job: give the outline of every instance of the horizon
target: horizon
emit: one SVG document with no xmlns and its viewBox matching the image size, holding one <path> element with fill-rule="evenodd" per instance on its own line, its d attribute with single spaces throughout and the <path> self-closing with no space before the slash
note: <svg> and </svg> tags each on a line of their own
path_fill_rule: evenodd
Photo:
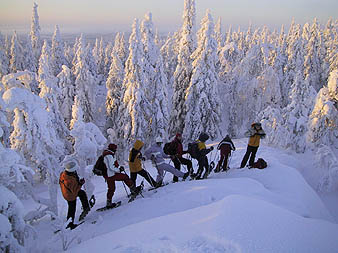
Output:
<svg viewBox="0 0 338 253">
<path fill-rule="evenodd" d="M 93 2 L 89 0 L 82 0 L 79 6 L 79 0 L 75 0 L 69 3 L 64 0 L 55 1 L 47 0 L 42 2 L 35 1 L 38 5 L 38 13 L 42 36 L 53 34 L 55 25 L 58 25 L 62 34 L 113 34 L 120 31 L 129 33 L 134 18 L 142 20 L 145 14 L 149 12 L 153 13 L 153 21 L 156 28 L 161 34 L 176 31 L 181 27 L 184 2 L 183 0 L 164 0 L 160 1 L 152 0 L 143 1 L 131 0 L 122 2 L 113 0 L 106 4 L 101 0 Z M 287 29 L 293 20 L 298 24 L 312 23 L 315 17 L 321 25 L 325 25 L 330 18 L 335 21 L 338 17 L 336 11 L 338 7 L 338 1 L 331 0 L 315 1 L 299 0 L 295 3 L 290 0 L 279 2 L 271 2 L 267 0 L 260 0 L 253 3 L 249 0 L 243 0 L 236 3 L 225 1 L 221 3 L 216 0 L 211 0 L 207 2 L 196 1 L 196 26 L 199 27 L 200 21 L 208 8 L 216 24 L 218 17 L 221 17 L 223 33 L 230 26 L 234 29 L 240 28 L 245 30 L 250 24 L 254 27 L 260 27 L 265 25 L 271 30 L 278 30 L 284 25 Z M 11 0 L 1 0 L 0 21 L 0 31 L 4 34 L 12 34 L 14 30 L 19 34 L 29 33 L 32 15 L 33 1 Z"/>
</svg>

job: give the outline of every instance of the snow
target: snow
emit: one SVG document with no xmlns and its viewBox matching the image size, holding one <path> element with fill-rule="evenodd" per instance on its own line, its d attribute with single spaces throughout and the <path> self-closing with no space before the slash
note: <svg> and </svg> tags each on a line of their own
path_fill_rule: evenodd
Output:
<svg viewBox="0 0 338 253">
<path fill-rule="evenodd" d="M 335 252 L 338 247 L 338 217 L 333 217 L 318 195 L 305 180 L 301 173 L 304 159 L 310 160 L 310 155 L 299 155 L 262 144 L 258 151 L 258 157 L 262 157 L 269 163 L 265 170 L 251 169 L 237 169 L 246 149 L 247 139 L 234 140 L 237 151 L 233 153 L 230 165 L 232 169 L 226 173 L 211 174 L 207 180 L 187 181 L 168 185 L 153 191 L 143 191 L 144 198 L 138 197 L 133 203 L 128 203 L 122 183 L 118 182 L 113 201 L 122 200 L 122 206 L 104 213 L 90 212 L 85 223 L 69 233 L 69 238 L 77 237 L 69 247 L 67 252 L 232 252 Z M 62 250 L 60 237 L 53 234 L 49 220 L 41 220 L 35 227 L 41 239 L 40 251 L 57 252 Z M 105 205 L 106 185 L 102 177 L 94 177 L 96 202 L 95 209 Z M 67 206 L 66 201 L 60 200 L 59 215 L 66 221 Z M 156 173 L 150 162 L 145 162 L 145 167 L 154 177 Z M 209 160 L 218 160 L 218 153 L 215 149 L 209 156 Z M 165 181 L 172 182 L 172 174 L 166 173 Z M 76 219 L 81 211 L 78 203 Z M 145 188 L 151 187 L 145 181 Z M 139 184 L 143 177 L 138 177 Z M 195 172 L 198 167 L 194 164 Z"/>
</svg>

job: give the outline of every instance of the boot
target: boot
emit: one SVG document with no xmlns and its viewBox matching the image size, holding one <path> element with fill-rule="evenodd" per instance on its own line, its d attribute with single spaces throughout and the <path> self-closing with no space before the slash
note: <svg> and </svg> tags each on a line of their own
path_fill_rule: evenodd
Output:
<svg viewBox="0 0 338 253">
<path fill-rule="evenodd" d="M 161 180 L 157 182 L 156 183 L 155 188 L 158 188 L 162 186 L 163 181 Z"/>
<path fill-rule="evenodd" d="M 183 180 L 184 182 L 189 175 L 189 172 L 186 172 L 183 177 Z"/>
<path fill-rule="evenodd" d="M 80 221 L 84 219 L 86 217 L 90 210 L 90 207 L 89 206 L 85 208 L 84 209 L 80 215 L 79 220 Z"/>
<path fill-rule="evenodd" d="M 130 188 L 131 194 L 132 196 L 136 196 L 141 192 L 142 188 L 141 186 L 136 187 L 134 186 Z"/>
<path fill-rule="evenodd" d="M 113 207 L 113 205 L 112 200 L 107 199 L 106 203 L 106 207 L 109 208 Z"/>
</svg>

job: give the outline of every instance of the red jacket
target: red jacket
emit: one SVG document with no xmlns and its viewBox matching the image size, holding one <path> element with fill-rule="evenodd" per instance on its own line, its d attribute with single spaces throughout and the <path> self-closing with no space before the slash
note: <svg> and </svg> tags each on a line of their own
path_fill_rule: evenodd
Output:
<svg viewBox="0 0 338 253">
<path fill-rule="evenodd" d="M 175 136 L 175 138 L 172 142 L 172 144 L 175 148 L 176 146 L 176 152 L 177 150 L 176 156 L 178 157 L 182 157 L 183 153 L 184 154 L 183 150 L 183 146 L 180 140 L 178 140 Z"/>
</svg>

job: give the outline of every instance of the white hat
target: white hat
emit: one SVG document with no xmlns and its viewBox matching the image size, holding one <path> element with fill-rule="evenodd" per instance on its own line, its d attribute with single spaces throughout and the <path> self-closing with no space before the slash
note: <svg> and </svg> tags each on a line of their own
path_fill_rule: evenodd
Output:
<svg viewBox="0 0 338 253">
<path fill-rule="evenodd" d="M 68 172 L 72 172 L 76 171 L 76 163 L 72 161 L 68 163 L 65 165 L 65 170 Z"/>
<path fill-rule="evenodd" d="M 163 142 L 161 137 L 157 137 L 156 139 L 156 143 L 162 143 Z"/>
</svg>

